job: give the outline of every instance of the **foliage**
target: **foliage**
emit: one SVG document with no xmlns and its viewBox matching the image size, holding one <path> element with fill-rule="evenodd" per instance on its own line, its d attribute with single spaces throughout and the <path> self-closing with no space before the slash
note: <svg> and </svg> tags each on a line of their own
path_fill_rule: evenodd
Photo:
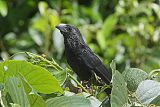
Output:
<svg viewBox="0 0 160 107">
<path fill-rule="evenodd" d="M 65 98 L 65 105 L 71 102 L 76 102 L 76 100 L 81 100 L 85 104 L 82 106 L 97 106 L 96 104 L 104 106 L 108 99 L 103 91 L 106 87 L 92 85 L 93 96 L 88 95 L 89 90 L 82 86 L 82 84 L 75 77 L 73 71 L 70 70 L 65 60 L 64 51 L 63 38 L 59 31 L 55 29 L 55 26 L 60 23 L 65 23 L 72 24 L 78 27 L 84 36 L 85 40 L 88 45 L 103 61 L 105 65 L 109 67 L 110 62 L 115 58 L 116 68 L 113 61 L 111 69 L 113 75 L 112 80 L 111 106 L 117 107 L 122 106 L 142 106 L 159 105 L 159 87 L 160 49 L 160 36 L 159 38 L 160 30 L 160 0 L 114 0 L 110 1 L 104 0 L 90 0 L 88 1 L 82 0 L 14 0 L 0 0 L 0 60 L 4 62 L 0 62 L 0 82 L 1 100 L 5 106 L 17 106 L 15 107 L 24 106 L 43 107 L 53 103 L 57 104 L 56 100 L 63 102 Z M 81 89 L 85 93 L 78 94 Z M 63 103 L 57 103 L 63 107 Z M 20 59 L 24 61 L 16 61 Z M 15 60 L 8 60 L 10 59 L 17 59 Z M 29 76 L 25 75 L 27 72 Z M 34 53 L 40 54 L 38 55 L 32 53 Z M 26 54 L 23 53 L 25 50 Z M 79 104 L 81 106 L 80 101 Z"/>
<path fill-rule="evenodd" d="M 159 25 L 160 14 L 159 0 L 144 0 L 140 1 L 136 0 L 116 0 L 110 1 L 100 0 L 91 0 L 90 2 L 81 0 L 49 0 L 45 1 L 25 0 L 21 0 L 9 1 L 2 0 L 0 3 L 0 24 L 4 26 L 0 26 L 0 47 L 1 59 L 8 59 L 10 54 L 11 55 L 21 51 L 27 51 L 34 52 L 47 55 L 47 56 L 52 57 L 61 64 L 66 65 L 64 62 L 65 57 L 63 57 L 64 51 L 63 40 L 62 36 L 54 27 L 59 23 L 68 23 L 77 26 L 85 37 L 87 43 L 92 50 L 102 58 L 104 63 L 108 66 L 110 61 L 115 58 L 117 63 L 117 67 L 120 68 L 121 73 L 125 68 L 129 68 L 131 66 L 138 67 L 148 72 L 159 67 L 160 63 L 159 60 L 160 58 L 159 51 L 160 53 L 159 44 L 160 46 L 159 37 L 160 30 Z M 18 59 L 22 59 L 24 57 L 19 55 L 14 58 Z"/>
<path fill-rule="evenodd" d="M 64 69 L 57 64 L 54 60 L 50 61 L 43 57 L 32 53 L 27 52 L 26 55 L 28 61 L 8 60 L 0 63 L 0 72 L 1 76 L 0 80 L 1 92 L 1 106 L 11 106 L 15 105 L 23 107 L 37 107 L 35 106 L 46 107 L 44 106 L 50 107 L 54 106 L 61 107 L 70 107 L 74 106 L 81 107 L 107 107 L 111 105 L 111 107 L 121 107 L 140 106 L 159 105 L 159 97 L 160 83 L 152 79 L 153 74 L 155 78 L 155 72 L 148 74 L 146 73 L 147 78 L 143 80 L 140 78 L 144 78 L 144 75 L 140 75 L 145 71 L 135 68 L 129 68 L 133 71 L 137 73 L 136 74 L 140 80 L 136 80 L 139 82 L 135 82 L 134 78 L 136 78 L 134 73 L 124 71 L 123 76 L 116 68 L 115 61 L 112 61 L 111 66 L 113 76 L 112 77 L 112 91 L 110 101 L 104 102 L 109 98 L 105 95 L 104 90 L 107 86 L 98 86 L 94 85 L 91 89 L 93 93 L 89 95 L 89 90 L 81 85 L 76 79 L 76 78 L 72 76 L 72 71 L 67 68 Z M 127 86 L 133 86 L 128 88 Z M 80 91 L 84 93 L 79 93 Z M 74 81 L 75 83 L 71 82 Z"/>
</svg>

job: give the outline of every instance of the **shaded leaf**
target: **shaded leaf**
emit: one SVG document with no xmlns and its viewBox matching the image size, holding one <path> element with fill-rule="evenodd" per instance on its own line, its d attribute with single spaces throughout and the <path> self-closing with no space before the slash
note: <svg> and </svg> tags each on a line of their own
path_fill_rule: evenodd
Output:
<svg viewBox="0 0 160 107">
<path fill-rule="evenodd" d="M 60 97 L 57 97 L 49 99 L 46 101 L 47 107 L 91 107 L 91 103 L 90 102 L 87 98 L 79 96 L 64 96 Z"/>
<path fill-rule="evenodd" d="M 55 75 L 56 78 L 59 83 L 59 84 L 63 85 L 63 84 L 67 78 L 67 73 L 64 69 L 64 71 L 57 72 Z"/>
<path fill-rule="evenodd" d="M 28 107 L 30 105 L 28 100 L 27 95 L 24 89 L 23 83 L 22 82 L 19 78 L 15 77 L 10 77 L 12 78 L 8 78 L 6 82 L 6 87 L 8 88 L 6 88 L 14 103 L 18 104 L 22 107 Z"/>
<path fill-rule="evenodd" d="M 158 96 L 154 99 L 152 101 L 150 104 L 153 104 L 157 106 L 160 106 L 160 95 Z"/>
<path fill-rule="evenodd" d="M 96 97 L 92 96 L 91 95 L 91 94 L 83 92 L 82 94 L 85 98 L 86 96 L 87 98 L 90 102 L 91 103 L 91 107 L 98 107 L 102 104 L 101 103 Z M 88 97 L 88 96 L 89 96 L 90 97 Z"/>
<path fill-rule="evenodd" d="M 30 94 L 29 97 L 29 99 L 31 107 L 45 107 L 45 102 L 41 96 L 37 94 Z"/>
<path fill-rule="evenodd" d="M 45 107 L 45 102 L 42 97 L 35 92 L 34 91 L 30 85 L 29 87 L 29 83 L 28 85 L 24 80 L 23 82 L 24 88 L 27 94 L 30 104 L 31 107 Z"/>
<path fill-rule="evenodd" d="M 112 86 L 111 101 L 111 106 L 114 107 L 120 107 L 127 106 L 128 104 L 128 92 L 124 79 L 122 75 L 119 71 L 115 70 L 113 71 L 112 72 L 112 76 L 113 74 L 112 81 Z"/>
<path fill-rule="evenodd" d="M 160 83 L 152 80 L 144 80 L 146 81 L 142 81 L 139 85 L 136 91 L 136 93 L 141 102 L 146 105 L 150 104 L 151 101 L 160 95 Z"/>
</svg>

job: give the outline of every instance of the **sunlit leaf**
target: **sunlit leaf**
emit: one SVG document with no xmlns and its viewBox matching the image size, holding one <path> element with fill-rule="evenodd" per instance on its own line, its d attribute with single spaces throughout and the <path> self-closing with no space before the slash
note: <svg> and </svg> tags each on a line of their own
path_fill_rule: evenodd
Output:
<svg viewBox="0 0 160 107">
<path fill-rule="evenodd" d="M 5 72 L 6 72 L 7 77 L 8 76 L 19 76 L 25 78 L 27 81 L 33 88 L 35 90 L 38 92 L 47 94 L 55 92 L 63 93 L 63 91 L 60 86 L 58 82 L 55 77 L 54 77 L 45 69 L 41 67 L 34 65 L 31 64 L 31 63 L 24 61 L 9 60 L 7 61 L 1 62 L 0 65 L 0 71 Z"/>
<path fill-rule="evenodd" d="M 105 49 L 106 47 L 106 42 L 105 37 L 102 32 L 103 31 L 98 31 L 97 34 L 97 38 L 98 44 L 99 44 L 101 49 Z"/>
<path fill-rule="evenodd" d="M 39 1 L 38 7 L 41 14 L 44 15 L 46 13 L 48 6 L 49 5 L 45 2 L 41 1 L 40 3 Z"/>
<path fill-rule="evenodd" d="M 7 15 L 8 11 L 7 2 L 4 0 L 0 0 L 0 14 L 4 17 Z"/>
</svg>

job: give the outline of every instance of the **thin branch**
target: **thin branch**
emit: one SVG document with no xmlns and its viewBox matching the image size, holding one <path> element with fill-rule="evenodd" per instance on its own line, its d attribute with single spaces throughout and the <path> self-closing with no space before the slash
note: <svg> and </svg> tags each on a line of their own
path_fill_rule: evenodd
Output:
<svg viewBox="0 0 160 107">
<path fill-rule="evenodd" d="M 68 76 L 77 83 L 77 85 L 81 87 L 86 93 L 89 93 L 88 90 L 85 89 L 80 82 L 77 81 L 72 75 L 68 73 Z"/>
</svg>

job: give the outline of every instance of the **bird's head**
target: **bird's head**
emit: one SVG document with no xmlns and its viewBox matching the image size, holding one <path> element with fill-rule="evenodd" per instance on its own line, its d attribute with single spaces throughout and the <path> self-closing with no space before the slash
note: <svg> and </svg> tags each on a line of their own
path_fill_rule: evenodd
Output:
<svg viewBox="0 0 160 107">
<path fill-rule="evenodd" d="M 67 38 L 74 37 L 72 38 L 76 37 L 80 37 L 79 36 L 81 37 L 81 34 L 79 30 L 79 29 L 72 25 L 66 24 L 60 24 L 55 27 L 60 30 L 61 34 L 65 37 L 63 38 Z"/>
</svg>

